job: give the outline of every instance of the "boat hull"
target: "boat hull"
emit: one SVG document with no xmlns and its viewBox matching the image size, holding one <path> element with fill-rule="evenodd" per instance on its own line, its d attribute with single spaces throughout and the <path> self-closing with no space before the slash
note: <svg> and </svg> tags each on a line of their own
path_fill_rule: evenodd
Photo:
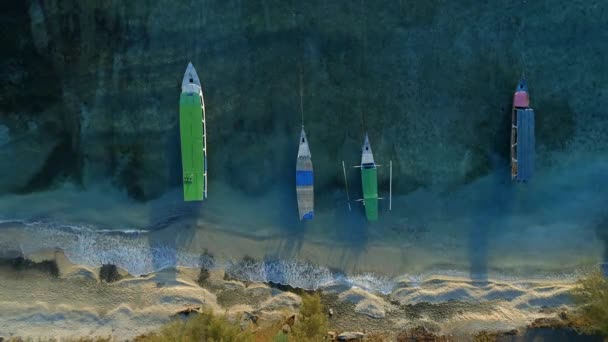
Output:
<svg viewBox="0 0 608 342">
<path fill-rule="evenodd" d="M 378 221 L 378 192 L 377 169 L 375 165 L 371 166 L 363 166 L 361 169 L 361 173 L 363 196 L 363 202 L 365 210 L 366 217 L 368 221 Z"/>
<path fill-rule="evenodd" d="M 310 150 L 304 129 L 302 128 L 296 166 L 296 191 L 298 206 L 298 211 L 300 220 L 309 220 L 313 218 L 314 214 L 314 176 Z"/>
<path fill-rule="evenodd" d="M 530 101 L 527 84 L 524 80 L 521 80 L 518 85 L 514 94 L 513 98 L 511 134 L 510 138 L 511 142 L 510 148 L 511 166 L 511 177 L 513 181 L 522 182 L 528 182 L 531 178 L 533 174 L 534 164 L 535 136 L 535 116 L 534 111 L 529 107 Z"/>
<path fill-rule="evenodd" d="M 206 188 L 207 184 L 206 175 L 206 154 L 204 120 L 204 110 L 202 95 L 192 92 L 182 92 L 180 99 L 180 133 L 183 180 L 183 189 L 184 201 L 203 201 L 206 197 Z"/>
<path fill-rule="evenodd" d="M 300 220 L 309 220 L 313 218 L 314 214 L 314 177 L 312 163 L 309 157 L 299 157 L 297 161 L 296 174 L 296 188 L 299 216 Z"/>
</svg>

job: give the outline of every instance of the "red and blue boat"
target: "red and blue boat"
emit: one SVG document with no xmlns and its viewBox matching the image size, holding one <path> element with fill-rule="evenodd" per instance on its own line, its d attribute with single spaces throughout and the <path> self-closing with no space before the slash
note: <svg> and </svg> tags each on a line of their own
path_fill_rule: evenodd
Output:
<svg viewBox="0 0 608 342">
<path fill-rule="evenodd" d="M 510 154 L 511 162 L 511 177 L 513 181 L 522 182 L 527 182 L 531 179 L 534 169 L 535 133 L 535 115 L 533 110 L 530 106 L 530 99 L 528 87 L 526 81 L 522 79 L 517 86 L 513 98 Z"/>
</svg>

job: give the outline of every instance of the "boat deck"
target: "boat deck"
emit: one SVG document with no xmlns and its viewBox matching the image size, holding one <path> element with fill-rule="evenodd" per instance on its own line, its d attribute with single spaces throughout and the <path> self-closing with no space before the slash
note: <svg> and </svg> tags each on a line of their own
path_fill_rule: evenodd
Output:
<svg viewBox="0 0 608 342">
<path fill-rule="evenodd" d="M 533 110 L 529 108 L 514 108 L 513 113 L 513 121 L 511 137 L 512 141 L 511 151 L 512 165 L 512 179 L 519 182 L 527 182 L 532 178 L 534 167 L 535 141 L 535 115 Z"/>
<path fill-rule="evenodd" d="M 205 149 L 204 125 L 202 112 L 201 99 L 199 95 L 195 93 L 182 93 L 180 97 L 180 132 L 183 178 L 184 201 L 200 201 L 204 199 L 206 194 Z"/>
<path fill-rule="evenodd" d="M 298 207 L 299 216 L 301 220 L 312 219 L 314 212 L 314 193 L 313 170 L 312 162 L 310 156 L 301 156 L 297 158 L 296 173 L 296 188 Z"/>
</svg>

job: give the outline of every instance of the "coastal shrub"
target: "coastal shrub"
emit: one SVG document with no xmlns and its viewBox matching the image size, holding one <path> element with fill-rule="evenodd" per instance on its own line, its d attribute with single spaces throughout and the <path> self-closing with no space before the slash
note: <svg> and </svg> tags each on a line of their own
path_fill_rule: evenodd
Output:
<svg viewBox="0 0 608 342">
<path fill-rule="evenodd" d="M 598 270 L 586 277 L 578 281 L 577 285 L 572 294 L 574 301 L 578 307 L 578 314 L 572 319 L 574 324 L 582 331 L 588 333 L 598 333 L 608 337 L 608 279 Z"/>
<path fill-rule="evenodd" d="M 287 334 L 282 331 L 279 331 L 275 336 L 272 341 L 273 342 L 289 342 L 289 339 Z"/>
<path fill-rule="evenodd" d="M 302 303 L 299 317 L 295 323 L 291 334 L 293 339 L 290 336 L 290 340 L 300 342 L 313 342 L 322 341 L 328 330 L 328 320 L 319 295 L 318 294 L 308 295 L 307 294 L 302 296 Z"/>
<path fill-rule="evenodd" d="M 193 317 L 184 320 L 180 319 L 175 320 L 165 325 L 156 333 L 139 338 L 138 341 L 145 342 L 192 342 L 196 341 L 213 342 L 249 342 L 253 341 L 253 337 L 251 333 L 247 331 L 242 331 L 238 323 L 231 322 L 223 315 L 215 315 L 211 309 L 205 309 L 200 313 Z"/>
<path fill-rule="evenodd" d="M 6 340 L 0 337 L 0 342 L 55 342 L 59 341 L 64 342 L 113 342 L 118 341 L 112 337 L 79 337 L 63 338 L 60 340 L 53 338 L 36 338 L 38 339 L 30 338 L 12 337 Z"/>
<path fill-rule="evenodd" d="M 486 331 L 481 331 L 477 333 L 476 333 L 474 337 L 474 342 L 495 342 L 497 339 L 497 334 L 495 333 L 490 332 Z"/>
</svg>

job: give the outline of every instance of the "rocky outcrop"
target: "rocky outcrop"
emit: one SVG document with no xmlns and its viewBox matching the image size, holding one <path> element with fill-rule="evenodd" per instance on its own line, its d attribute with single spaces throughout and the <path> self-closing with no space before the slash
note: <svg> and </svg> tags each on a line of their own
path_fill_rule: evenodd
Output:
<svg viewBox="0 0 608 342">
<path fill-rule="evenodd" d="M 358 342 L 362 341 L 365 334 L 364 334 L 360 332 L 343 332 L 337 336 L 337 341 L 352 342 Z"/>
<path fill-rule="evenodd" d="M 384 318 L 386 315 L 386 307 L 389 305 L 383 299 L 373 294 L 358 288 L 352 288 L 339 294 L 339 299 L 349 301 L 355 304 L 355 312 L 369 316 L 373 318 Z"/>
<path fill-rule="evenodd" d="M 279 294 L 272 297 L 266 301 L 260 304 L 260 309 L 268 311 L 289 309 L 290 310 L 297 310 L 300 306 L 302 301 L 300 297 L 292 293 L 285 292 Z"/>
<path fill-rule="evenodd" d="M 116 266 L 117 265 L 109 264 L 104 264 L 100 269 L 99 274 L 99 278 L 103 281 L 109 283 L 117 281 L 121 279 L 121 275 L 120 275 Z"/>
<path fill-rule="evenodd" d="M 41 272 L 46 273 L 53 277 L 58 277 L 60 273 L 59 268 L 55 260 L 50 260 L 34 261 L 25 258 L 21 256 L 16 257 L 11 259 L 0 259 L 0 266 L 7 266 L 11 268 L 16 271 L 36 270 Z"/>
</svg>

